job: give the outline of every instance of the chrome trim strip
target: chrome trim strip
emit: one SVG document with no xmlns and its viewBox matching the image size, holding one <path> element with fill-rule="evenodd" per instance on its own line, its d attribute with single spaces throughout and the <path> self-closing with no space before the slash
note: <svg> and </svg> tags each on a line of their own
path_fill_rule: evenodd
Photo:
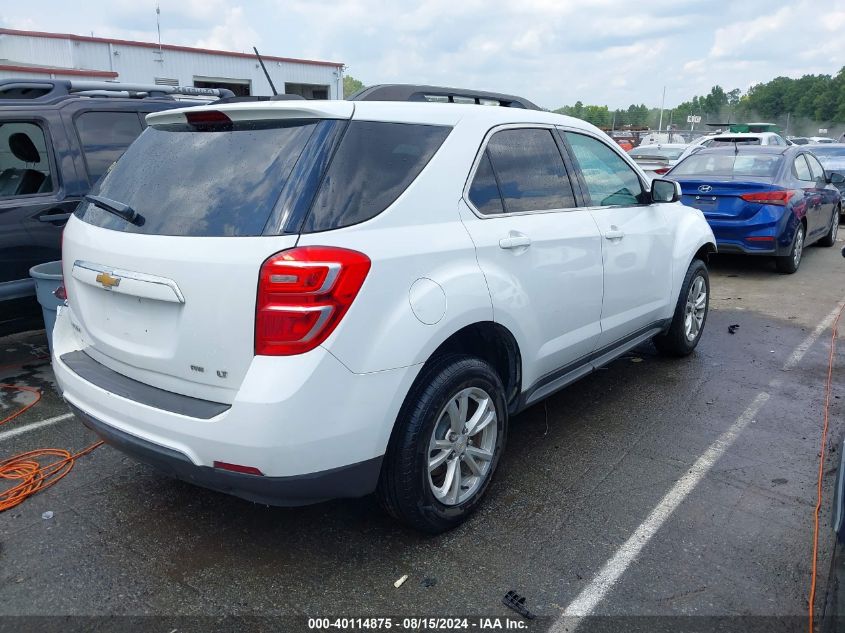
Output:
<svg viewBox="0 0 845 633">
<path fill-rule="evenodd" d="M 164 286 L 171 289 L 179 303 L 184 304 L 185 299 L 178 286 L 173 280 L 144 273 L 109 267 L 81 260 L 76 260 L 73 265 L 74 268 L 80 268 L 98 273 L 106 273 L 117 277 L 129 279 L 140 282 L 154 284 Z"/>
</svg>

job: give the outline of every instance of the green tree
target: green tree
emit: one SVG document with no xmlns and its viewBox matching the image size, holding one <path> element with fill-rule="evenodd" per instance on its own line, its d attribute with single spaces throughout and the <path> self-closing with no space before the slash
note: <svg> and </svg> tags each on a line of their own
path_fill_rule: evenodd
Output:
<svg viewBox="0 0 845 633">
<path fill-rule="evenodd" d="M 365 86 L 361 81 L 349 75 L 345 75 L 343 78 L 343 86 L 344 98 L 348 97 L 358 91 L 364 88 Z"/>
</svg>

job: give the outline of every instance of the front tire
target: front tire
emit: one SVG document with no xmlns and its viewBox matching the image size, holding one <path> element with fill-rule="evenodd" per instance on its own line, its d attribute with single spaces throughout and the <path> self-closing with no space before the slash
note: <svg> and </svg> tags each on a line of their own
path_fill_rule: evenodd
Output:
<svg viewBox="0 0 845 633">
<path fill-rule="evenodd" d="M 684 279 L 676 306 L 671 325 L 667 331 L 654 337 L 653 341 L 658 351 L 665 355 L 680 357 L 688 355 L 696 348 L 703 332 L 709 310 L 709 300 L 710 290 L 708 269 L 703 261 L 696 259 L 690 265 Z"/>
<path fill-rule="evenodd" d="M 798 225 L 791 249 L 788 255 L 775 258 L 777 268 L 779 272 L 786 274 L 794 274 L 798 269 L 802 260 L 805 240 L 805 230 L 802 222 Z"/>
<path fill-rule="evenodd" d="M 378 496 L 386 511 L 401 522 L 424 532 L 439 533 L 453 528 L 464 522 L 478 506 L 492 478 L 505 444 L 507 429 L 507 410 L 501 378 L 488 363 L 476 357 L 461 355 L 449 355 L 436 360 L 424 369 L 402 406 L 384 461 L 378 487 Z"/>
<path fill-rule="evenodd" d="M 836 241 L 839 227 L 840 217 L 840 209 L 838 206 L 834 208 L 828 233 L 819 241 L 820 246 L 829 247 L 834 245 Z"/>
</svg>

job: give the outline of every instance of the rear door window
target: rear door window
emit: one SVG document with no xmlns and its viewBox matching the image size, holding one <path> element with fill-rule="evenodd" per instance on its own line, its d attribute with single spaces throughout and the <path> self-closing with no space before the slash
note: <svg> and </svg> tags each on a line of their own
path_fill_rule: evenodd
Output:
<svg viewBox="0 0 845 633">
<path fill-rule="evenodd" d="M 373 218 L 389 207 L 413 182 L 437 151 L 451 131 L 451 127 L 430 125 L 359 121 L 351 121 L 325 175 L 310 212 L 303 225 L 302 232 L 317 232 L 353 225 Z"/>
<path fill-rule="evenodd" d="M 604 143 L 592 137 L 583 134 L 566 132 L 565 135 L 580 169 L 593 205 L 598 206 L 637 205 L 645 199 L 641 182 L 635 170 L 623 160 L 619 154 Z"/>
<path fill-rule="evenodd" d="M 560 152 L 551 130 L 544 128 L 526 128 L 522 129 L 508 129 L 497 132 L 491 137 L 487 145 L 486 153 L 489 158 L 490 173 L 486 172 L 487 167 L 481 161 L 470 192 L 470 199 L 482 214 L 496 209 L 492 186 L 497 183 L 504 211 L 510 213 L 572 208 L 576 206 L 573 190 Z M 486 205 L 484 210 L 477 205 L 476 200 Z M 485 204 L 485 195 L 491 196 L 491 200 Z M 490 175 L 494 175 L 495 181 L 491 184 Z"/>
<path fill-rule="evenodd" d="M 52 192 L 55 188 L 50 166 L 46 137 L 41 127 L 33 122 L 9 121 L 11 122 L 0 122 L 0 198 L 20 197 Z"/>
<path fill-rule="evenodd" d="M 822 186 L 826 183 L 826 179 L 825 170 L 815 156 L 806 154 L 805 157 L 809 165 L 813 180 L 819 183 L 823 183 Z"/>
<path fill-rule="evenodd" d="M 89 111 L 77 116 L 75 122 L 88 172 L 90 181 L 95 182 L 123 153 L 126 149 L 141 133 L 142 125 L 136 112 L 111 112 Z"/>
<path fill-rule="evenodd" d="M 138 223 L 130 223 L 90 203 L 84 203 L 78 207 L 76 214 L 87 223 L 114 230 L 146 234 L 184 236 L 252 236 L 261 235 L 292 169 L 317 126 L 334 122 L 309 120 L 238 123 L 225 129 L 197 131 L 187 126 L 148 127 L 97 184 L 91 193 L 128 205 L 140 215 Z"/>
<path fill-rule="evenodd" d="M 800 155 L 795 158 L 793 165 L 794 173 L 798 180 L 809 182 L 813 182 L 814 179 L 805 159 L 804 155 Z"/>
</svg>

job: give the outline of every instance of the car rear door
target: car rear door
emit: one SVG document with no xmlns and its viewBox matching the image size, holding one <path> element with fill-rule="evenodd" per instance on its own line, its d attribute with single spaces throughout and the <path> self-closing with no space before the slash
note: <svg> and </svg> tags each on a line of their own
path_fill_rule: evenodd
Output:
<svg viewBox="0 0 845 633">
<path fill-rule="evenodd" d="M 28 270 L 34 265 L 60 259 L 61 230 L 79 199 L 66 200 L 67 186 L 58 176 L 53 147 L 58 129 L 50 130 L 48 118 L 33 118 L 11 114 L 0 118 L 0 301 L 34 294 Z"/>
<path fill-rule="evenodd" d="M 618 152 L 598 137 L 578 131 L 567 130 L 563 133 L 588 202 L 588 207 L 602 235 L 604 297 L 602 302 L 600 349 L 652 328 L 672 313 L 669 304 L 671 299 L 673 234 L 660 205 L 651 203 L 638 174 Z"/>
<path fill-rule="evenodd" d="M 827 233 L 831 225 L 831 220 L 838 197 L 834 191 L 828 187 L 827 177 L 824 168 L 815 156 L 808 152 L 805 157 L 809 165 L 815 186 L 815 191 L 818 196 L 818 223 L 816 227 L 816 236 L 821 237 Z"/>
<path fill-rule="evenodd" d="M 526 387 L 591 353 L 599 337 L 602 295 L 601 237 L 590 211 L 578 208 L 575 191 L 555 133 L 552 128 L 539 126 L 506 126 L 489 132 L 469 177 L 462 204 L 461 217 L 476 247 L 478 261 L 486 277 L 493 304 L 494 319 L 512 331 L 519 341 L 524 367 L 523 383 Z"/>
<path fill-rule="evenodd" d="M 797 183 L 803 193 L 806 204 L 807 234 L 806 239 L 808 243 L 818 236 L 820 230 L 824 224 L 822 219 L 824 202 L 824 197 L 819 189 L 814 175 L 810 167 L 810 163 L 806 154 L 802 153 L 794 157 L 793 166 L 793 176 L 797 178 Z"/>
</svg>

